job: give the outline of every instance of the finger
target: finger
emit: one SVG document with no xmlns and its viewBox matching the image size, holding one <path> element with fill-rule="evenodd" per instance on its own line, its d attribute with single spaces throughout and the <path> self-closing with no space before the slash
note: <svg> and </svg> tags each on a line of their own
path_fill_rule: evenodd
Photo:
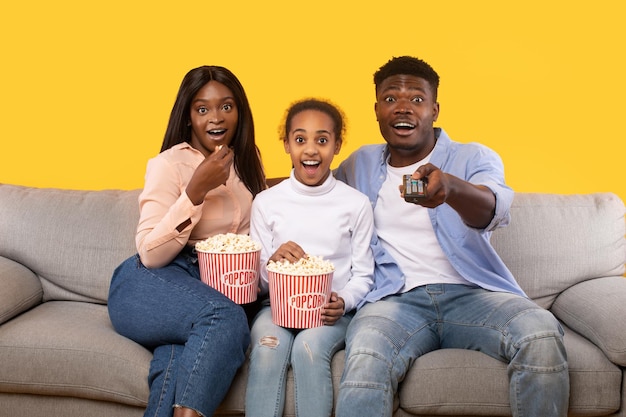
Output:
<svg viewBox="0 0 626 417">
<path fill-rule="evenodd" d="M 428 163 L 424 165 L 422 165 L 416 169 L 416 171 L 412 174 L 412 178 L 415 179 L 421 179 L 428 176 L 434 170 L 434 166 L 432 164 Z"/>
<path fill-rule="evenodd" d="M 213 156 L 215 158 L 221 157 L 225 153 L 223 145 L 216 145 L 213 149 L 209 156 Z"/>
<path fill-rule="evenodd" d="M 216 159 L 224 159 L 228 157 L 232 153 L 230 148 L 226 146 L 222 145 L 217 145 L 214 149 L 210 156 L 214 157 Z"/>
<path fill-rule="evenodd" d="M 305 256 L 305 252 L 300 245 L 292 241 L 288 241 L 282 245 L 285 250 L 289 252 L 292 256 L 296 258 L 296 260 L 303 258 Z"/>
</svg>

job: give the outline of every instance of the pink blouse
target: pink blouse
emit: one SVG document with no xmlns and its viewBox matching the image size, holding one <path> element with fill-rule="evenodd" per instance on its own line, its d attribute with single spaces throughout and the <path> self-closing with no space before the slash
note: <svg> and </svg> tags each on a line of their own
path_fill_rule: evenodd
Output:
<svg viewBox="0 0 626 417">
<path fill-rule="evenodd" d="M 196 168 L 205 159 L 201 153 L 185 142 L 174 146 L 149 160 L 147 165 L 144 188 L 139 198 L 140 217 L 136 235 L 136 246 L 143 264 L 150 269 L 165 266 L 173 260 L 185 245 L 192 245 L 215 234 L 228 233 L 248 234 L 252 195 L 236 174 L 233 165 L 227 183 L 208 192 L 202 205 L 194 206 L 185 192 L 186 187 Z M 190 218 L 192 223 L 181 232 L 175 228 Z"/>
</svg>

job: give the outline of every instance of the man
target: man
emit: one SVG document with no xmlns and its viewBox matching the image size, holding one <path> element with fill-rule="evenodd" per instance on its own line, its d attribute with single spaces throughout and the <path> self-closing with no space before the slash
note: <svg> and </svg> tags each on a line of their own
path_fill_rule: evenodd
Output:
<svg viewBox="0 0 626 417">
<path fill-rule="evenodd" d="M 463 144 L 452 141 L 443 129 L 432 127 L 440 112 L 437 97 L 439 76 L 427 63 L 417 58 L 404 56 L 391 59 L 374 74 L 376 96 L 375 111 L 386 144 L 364 146 L 347 158 L 337 169 L 336 177 L 368 195 L 373 206 L 376 233 L 372 243 L 376 264 L 376 286 L 352 321 L 347 334 L 346 363 L 340 389 L 337 408 L 337 417 L 392 416 L 393 396 L 415 358 L 433 350 L 443 348 L 476 349 L 508 364 L 511 408 L 514 416 L 566 416 L 569 396 L 569 376 L 562 329 L 552 314 L 529 300 L 490 244 L 490 234 L 496 228 L 508 224 L 513 191 L 504 184 L 503 163 L 495 152 L 479 144 Z M 412 179 L 425 181 L 425 194 L 413 203 L 404 200 L 403 174 L 412 174 Z"/>
</svg>

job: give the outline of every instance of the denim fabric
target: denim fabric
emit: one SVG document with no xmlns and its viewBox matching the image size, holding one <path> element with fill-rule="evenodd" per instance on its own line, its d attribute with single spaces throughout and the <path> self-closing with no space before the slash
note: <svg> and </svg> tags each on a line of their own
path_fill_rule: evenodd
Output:
<svg viewBox="0 0 626 417">
<path fill-rule="evenodd" d="M 337 417 L 391 416 L 394 394 L 414 360 L 425 353 L 442 348 L 459 348 L 479 351 L 508 364 L 510 399 L 513 416 L 520 417 L 566 416 L 569 396 L 569 380 L 566 353 L 562 341 L 563 331 L 557 320 L 549 312 L 523 297 L 511 293 L 493 292 L 476 287 L 450 284 L 434 284 L 416 288 L 406 293 L 387 297 L 380 301 L 368 304 L 358 311 L 350 325 L 347 334 L 346 362 L 337 405 Z"/>
<path fill-rule="evenodd" d="M 126 260 L 115 270 L 111 283 L 108 304 L 110 318 L 117 332 L 154 351 L 149 378 L 150 394 L 145 416 L 154 417 L 172 416 L 174 404 L 194 409 L 205 416 L 211 416 L 224 398 L 238 369 L 244 361 L 249 341 L 247 318 L 242 308 L 217 291 L 200 281 L 197 257 L 184 250 L 173 262 L 163 268 L 145 269 L 137 255 Z"/>
<path fill-rule="evenodd" d="M 510 208 L 515 193 L 504 182 L 504 170 L 501 158 L 493 151 L 477 143 L 461 143 L 452 140 L 443 129 L 435 128 L 437 139 L 430 161 L 442 171 L 474 184 L 487 186 L 496 196 L 495 213 L 490 224 L 486 228 L 480 229 L 468 227 L 455 210 L 447 204 L 442 204 L 428 211 L 433 228 L 441 247 L 451 265 L 468 281 L 481 287 L 495 291 L 502 291 L 525 295 L 512 274 L 491 245 L 490 238 L 493 231 L 510 223 Z M 389 150 L 387 144 L 376 144 L 363 146 L 346 158 L 334 172 L 336 178 L 356 188 L 368 196 L 372 207 L 376 207 L 380 190 L 387 176 L 387 161 Z M 366 297 L 365 302 L 372 302 L 401 291 L 405 282 L 405 277 L 393 256 L 386 250 L 385 245 L 376 234 L 372 241 L 372 248 L 375 258 L 375 287 Z"/>
<path fill-rule="evenodd" d="M 266 306 L 259 313 L 254 321 L 251 333 L 252 346 L 245 405 L 246 417 L 282 417 L 284 410 L 287 372 L 290 364 L 293 370 L 295 391 L 296 417 L 331 417 L 333 404 L 333 386 L 331 374 L 331 361 L 334 354 L 344 346 L 345 335 L 351 316 L 346 314 L 332 326 L 324 326 L 302 330 L 286 329 L 272 323 L 270 306 Z"/>
</svg>

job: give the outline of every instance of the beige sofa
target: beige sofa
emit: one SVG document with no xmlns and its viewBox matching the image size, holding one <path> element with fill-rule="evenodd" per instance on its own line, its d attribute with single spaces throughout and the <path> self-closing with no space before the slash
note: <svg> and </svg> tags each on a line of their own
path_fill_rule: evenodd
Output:
<svg viewBox="0 0 626 417">
<path fill-rule="evenodd" d="M 148 393 L 147 377 L 151 353 L 135 343 L 115 333 L 109 321 L 106 306 L 109 281 L 113 269 L 134 251 L 134 232 L 138 218 L 137 191 L 76 191 L 0 185 L 0 417 L 31 416 L 141 417 Z M 570 416 L 626 416 L 624 368 L 626 364 L 626 280 L 623 276 L 626 256 L 624 205 L 615 194 L 563 195 L 517 193 L 512 209 L 512 225 L 493 234 L 494 245 L 528 294 L 542 306 L 551 310 L 564 324 L 570 365 L 571 385 Z M 395 416 L 476 415 L 509 416 L 506 365 L 475 351 L 439 350 L 417 360 L 403 382 L 397 397 Z M 243 415 L 246 370 L 243 366 L 220 410 L 221 415 Z M 334 390 L 338 384 L 344 360 L 343 350 L 333 359 Z M 294 415 L 292 388 L 290 384 L 286 415 Z"/>
</svg>

